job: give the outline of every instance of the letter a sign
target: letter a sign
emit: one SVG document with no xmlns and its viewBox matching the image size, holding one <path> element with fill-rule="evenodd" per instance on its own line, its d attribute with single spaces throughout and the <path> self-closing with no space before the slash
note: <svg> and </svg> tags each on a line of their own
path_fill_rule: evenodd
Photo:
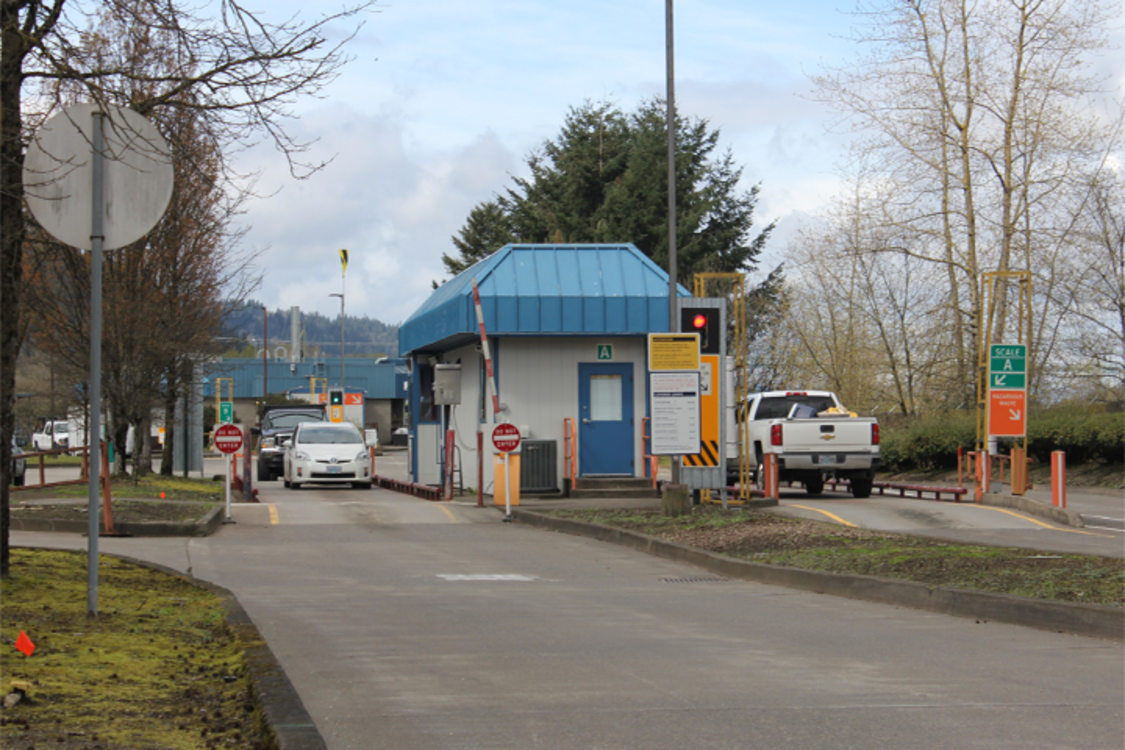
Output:
<svg viewBox="0 0 1125 750">
<path fill-rule="evenodd" d="M 1027 378 L 1026 345 L 991 345 L 988 377 L 988 433 L 990 437 L 1002 437 L 1025 438 L 1027 433 L 1026 382 Z"/>
</svg>

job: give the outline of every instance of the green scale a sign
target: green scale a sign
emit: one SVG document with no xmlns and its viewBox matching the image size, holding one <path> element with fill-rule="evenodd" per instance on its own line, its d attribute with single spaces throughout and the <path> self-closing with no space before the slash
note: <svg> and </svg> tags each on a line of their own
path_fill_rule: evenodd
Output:
<svg viewBox="0 0 1125 750">
<path fill-rule="evenodd" d="M 1026 345 L 992 345 L 990 348 L 989 389 L 1025 389 L 1027 369 L 1026 360 Z"/>
</svg>

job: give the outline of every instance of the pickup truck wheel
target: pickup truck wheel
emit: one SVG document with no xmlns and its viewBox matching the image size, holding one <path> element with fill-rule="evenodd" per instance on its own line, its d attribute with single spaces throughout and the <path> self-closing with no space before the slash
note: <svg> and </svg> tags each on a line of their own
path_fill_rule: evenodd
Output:
<svg viewBox="0 0 1125 750">
<path fill-rule="evenodd" d="M 260 482 L 267 481 L 271 481 L 275 478 L 270 471 L 259 462 L 257 472 L 257 480 Z"/>
<path fill-rule="evenodd" d="M 873 477 L 869 476 L 863 476 L 861 477 L 853 477 L 850 482 L 851 488 L 851 493 L 854 498 L 860 499 L 870 497 L 873 485 Z"/>
<path fill-rule="evenodd" d="M 822 494 L 824 487 L 825 481 L 823 476 L 819 476 L 814 479 L 806 480 L 804 483 L 807 494 L 811 496 L 818 496 Z"/>
</svg>

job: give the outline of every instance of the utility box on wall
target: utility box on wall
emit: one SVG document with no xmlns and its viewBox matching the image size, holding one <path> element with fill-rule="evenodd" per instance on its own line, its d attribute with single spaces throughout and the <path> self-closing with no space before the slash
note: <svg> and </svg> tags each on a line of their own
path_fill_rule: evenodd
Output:
<svg viewBox="0 0 1125 750">
<path fill-rule="evenodd" d="M 459 405 L 461 401 L 461 364 L 436 364 L 434 368 L 434 403 L 438 405 Z"/>
</svg>

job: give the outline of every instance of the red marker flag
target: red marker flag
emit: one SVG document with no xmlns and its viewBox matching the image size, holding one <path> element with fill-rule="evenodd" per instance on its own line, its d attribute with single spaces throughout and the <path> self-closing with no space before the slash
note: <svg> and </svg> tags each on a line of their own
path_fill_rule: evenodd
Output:
<svg viewBox="0 0 1125 750">
<path fill-rule="evenodd" d="M 25 654 L 25 656 L 30 657 L 36 648 L 35 645 L 25 632 L 21 630 L 18 637 L 15 642 L 15 648 Z"/>
</svg>

